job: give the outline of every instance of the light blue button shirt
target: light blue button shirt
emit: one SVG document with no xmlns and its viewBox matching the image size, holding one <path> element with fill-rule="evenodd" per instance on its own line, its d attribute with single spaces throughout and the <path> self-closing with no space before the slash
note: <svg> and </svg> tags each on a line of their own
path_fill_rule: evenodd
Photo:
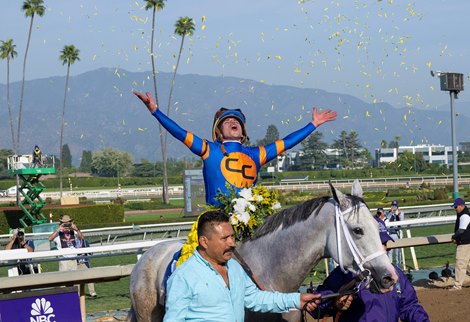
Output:
<svg viewBox="0 0 470 322">
<path fill-rule="evenodd" d="M 300 293 L 284 293 L 263 291 L 259 290 L 245 272 L 238 262 L 232 259 L 227 262 L 227 267 L 230 288 L 227 287 L 222 277 L 196 250 L 193 255 L 177 269 L 170 277 L 168 281 L 166 304 L 166 313 L 164 317 L 164 322 L 190 321 L 213 322 L 244 322 L 244 307 L 253 311 L 282 313 L 294 308 L 300 308 Z"/>
</svg>

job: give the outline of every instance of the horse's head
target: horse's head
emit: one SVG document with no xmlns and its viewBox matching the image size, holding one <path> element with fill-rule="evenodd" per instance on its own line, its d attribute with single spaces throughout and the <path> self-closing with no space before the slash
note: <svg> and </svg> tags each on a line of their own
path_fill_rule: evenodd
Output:
<svg viewBox="0 0 470 322">
<path fill-rule="evenodd" d="M 391 288 L 398 278 L 394 268 L 390 262 L 379 236 L 378 224 L 369 210 L 362 198 L 362 189 L 358 180 L 354 181 L 351 195 L 345 195 L 331 185 L 330 186 L 334 201 L 335 213 L 336 235 L 329 238 L 327 247 L 330 254 L 340 266 L 351 271 L 356 271 L 369 270 L 376 285 L 381 292 L 385 292 L 392 289 Z"/>
</svg>

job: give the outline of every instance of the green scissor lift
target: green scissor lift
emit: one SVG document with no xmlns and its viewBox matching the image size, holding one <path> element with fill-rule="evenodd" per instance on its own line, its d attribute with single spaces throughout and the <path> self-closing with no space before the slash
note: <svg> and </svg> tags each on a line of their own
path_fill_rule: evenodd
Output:
<svg viewBox="0 0 470 322">
<path fill-rule="evenodd" d="M 41 224 L 46 222 L 48 220 L 42 215 L 41 210 L 46 204 L 40 195 L 45 188 L 43 184 L 39 180 L 42 175 L 53 174 L 55 173 L 54 162 L 52 157 L 52 162 L 42 163 L 41 167 L 30 167 L 33 163 L 23 162 L 30 160 L 29 156 L 10 156 L 8 160 L 9 172 L 14 175 L 18 175 L 22 182 L 18 188 L 19 193 L 24 197 L 19 204 L 20 209 L 22 210 L 24 214 L 19 220 L 20 224 L 25 227 Z M 47 160 L 46 156 L 43 160 Z"/>
</svg>

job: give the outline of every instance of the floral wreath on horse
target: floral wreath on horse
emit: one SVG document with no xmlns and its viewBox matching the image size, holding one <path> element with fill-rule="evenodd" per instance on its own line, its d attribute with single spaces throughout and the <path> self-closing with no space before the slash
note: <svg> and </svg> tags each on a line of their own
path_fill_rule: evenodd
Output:
<svg viewBox="0 0 470 322">
<path fill-rule="evenodd" d="M 235 233 L 235 239 L 238 241 L 251 237 L 257 227 L 263 224 L 266 218 L 274 214 L 281 206 L 278 200 L 278 191 L 270 190 L 263 186 L 256 186 L 243 189 L 237 193 L 234 188 L 228 186 L 228 195 L 221 192 L 217 194 L 216 199 L 220 205 L 218 206 L 207 206 L 206 211 L 217 210 L 221 210 L 228 214 Z M 187 240 L 183 246 L 180 256 L 176 264 L 177 267 L 191 256 L 198 245 L 197 226 L 198 220 L 196 220 L 193 225 L 188 235 Z"/>
</svg>

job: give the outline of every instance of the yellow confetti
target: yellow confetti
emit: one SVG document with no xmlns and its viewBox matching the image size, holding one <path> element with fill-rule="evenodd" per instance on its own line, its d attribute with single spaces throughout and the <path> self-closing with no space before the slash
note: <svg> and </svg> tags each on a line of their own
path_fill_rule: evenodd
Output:
<svg viewBox="0 0 470 322">
<path fill-rule="evenodd" d="M 80 139 L 83 139 L 84 135 L 85 134 L 81 134 L 80 137 Z"/>
<path fill-rule="evenodd" d="M 146 128 L 138 128 L 138 131 L 146 131 Z"/>
<path fill-rule="evenodd" d="M 406 122 L 407 118 L 406 114 L 403 115 L 403 116 L 403 117 Z"/>
<path fill-rule="evenodd" d="M 366 111 L 366 116 L 369 117 L 372 115 L 368 112 L 370 111 Z"/>
<path fill-rule="evenodd" d="M 201 30 L 205 30 L 206 26 L 205 24 L 201 26 Z"/>
<path fill-rule="evenodd" d="M 277 59 L 279 60 L 282 60 L 282 57 L 280 55 L 277 55 L 273 57 Z"/>
<path fill-rule="evenodd" d="M 296 68 L 294 70 L 295 73 L 300 73 L 301 72 L 300 69 Z"/>
</svg>

